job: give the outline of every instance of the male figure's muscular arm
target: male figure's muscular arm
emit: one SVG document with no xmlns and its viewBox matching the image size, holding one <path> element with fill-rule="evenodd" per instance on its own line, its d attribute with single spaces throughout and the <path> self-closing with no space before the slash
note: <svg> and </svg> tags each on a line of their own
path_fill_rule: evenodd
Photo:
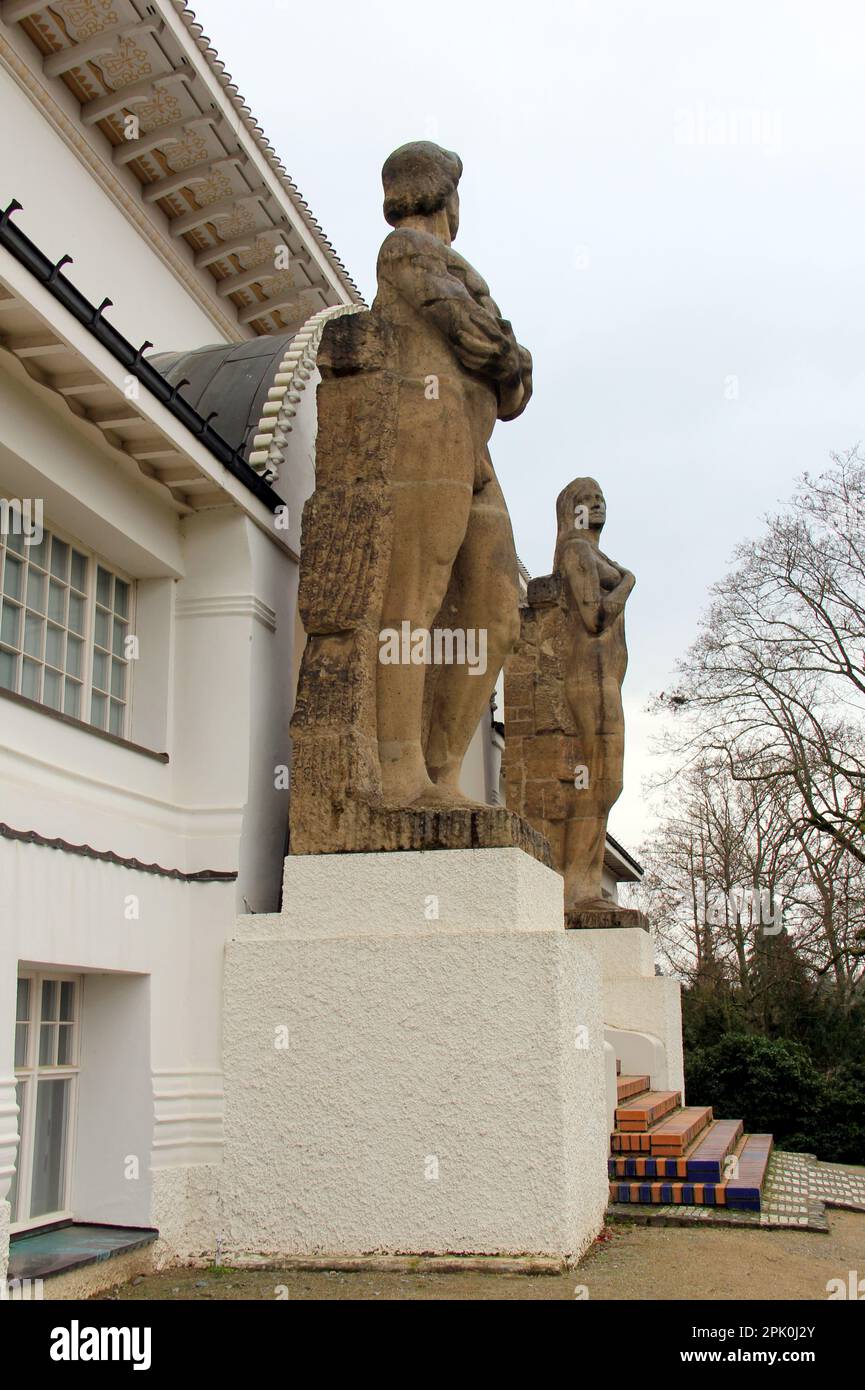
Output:
<svg viewBox="0 0 865 1390">
<path fill-rule="evenodd" d="M 519 351 L 509 324 L 501 319 L 492 300 L 486 296 L 486 303 L 479 302 L 470 292 L 464 280 L 450 272 L 444 253 L 440 257 L 407 231 L 396 231 L 388 237 L 381 248 L 378 265 L 379 280 L 386 280 L 419 312 L 429 319 L 450 343 L 458 359 L 467 370 L 489 378 L 496 383 L 505 383 L 519 377 L 521 365 Z"/>
<path fill-rule="evenodd" d="M 531 397 L 533 388 L 532 379 L 533 366 L 531 355 L 528 350 L 517 343 L 511 324 L 502 318 L 500 309 L 490 295 L 489 288 L 473 267 L 449 264 L 450 272 L 465 283 L 470 295 L 494 317 L 500 328 L 512 342 L 518 353 L 518 367 L 511 377 L 499 383 L 498 388 L 499 409 L 498 418 L 505 421 L 513 420 L 523 412 Z"/>
</svg>

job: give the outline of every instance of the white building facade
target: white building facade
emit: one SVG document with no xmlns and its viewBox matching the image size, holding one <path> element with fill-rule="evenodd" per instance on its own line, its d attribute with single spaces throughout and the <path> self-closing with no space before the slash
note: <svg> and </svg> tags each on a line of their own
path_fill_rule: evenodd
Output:
<svg viewBox="0 0 865 1390">
<path fill-rule="evenodd" d="M 182 1218 L 190 1174 L 219 1161 L 221 1147 L 221 995 L 223 946 L 239 912 L 277 907 L 287 823 L 290 718 L 300 635 L 294 627 L 301 507 L 314 482 L 314 347 L 326 316 L 360 301 L 357 291 L 183 4 L 63 0 L 51 6 L 5 2 L 0 10 L 0 106 L 5 136 L 0 171 L 0 210 L 5 209 L 0 246 L 0 576 L 0 1257 L 4 1264 L 9 1234 L 66 1221 L 161 1229 Z M 252 381 L 247 404 L 257 412 L 227 441 L 211 406 L 200 416 L 148 361 L 160 353 L 216 345 L 240 358 L 233 375 Z"/>
<path fill-rule="evenodd" d="M 219 1241 L 205 1214 L 222 1152 L 222 983 L 225 946 L 239 914 L 278 911 L 286 845 L 290 748 L 288 731 L 303 635 L 295 615 L 301 510 L 314 484 L 316 346 L 326 319 L 361 304 L 359 293 L 182 0 L 3 0 L 0 10 L 0 110 L 6 132 L 0 166 L 0 1151 L 0 1278 L 12 1236 L 71 1222 L 154 1232 L 206 1253 Z M 501 729 L 484 720 L 466 760 L 466 791 L 498 800 Z M 608 856 L 609 888 L 640 871 L 614 844 Z"/>
</svg>

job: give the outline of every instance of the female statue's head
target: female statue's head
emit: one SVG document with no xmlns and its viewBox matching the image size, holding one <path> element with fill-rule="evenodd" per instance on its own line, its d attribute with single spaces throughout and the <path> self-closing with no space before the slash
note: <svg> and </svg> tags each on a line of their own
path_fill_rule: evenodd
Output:
<svg viewBox="0 0 865 1390">
<path fill-rule="evenodd" d="M 393 152 L 384 163 L 382 177 L 385 196 L 384 215 L 387 222 L 394 228 L 410 217 L 431 216 L 442 210 L 446 211 L 452 241 L 456 236 L 459 224 L 459 199 L 457 188 L 463 167 L 458 155 L 431 142 L 421 141 L 406 144 Z"/>
<path fill-rule="evenodd" d="M 602 489 L 594 478 L 582 477 L 574 480 L 565 487 L 559 495 L 556 505 L 557 519 L 557 537 L 555 565 L 557 569 L 561 545 L 576 532 L 583 532 L 585 537 L 597 540 L 606 521 L 606 505 Z"/>
<path fill-rule="evenodd" d="M 606 505 L 604 495 L 600 485 L 593 477 L 582 477 L 574 480 L 565 487 L 559 495 L 556 503 L 558 527 L 560 533 L 563 529 L 602 529 L 606 519 Z"/>
</svg>

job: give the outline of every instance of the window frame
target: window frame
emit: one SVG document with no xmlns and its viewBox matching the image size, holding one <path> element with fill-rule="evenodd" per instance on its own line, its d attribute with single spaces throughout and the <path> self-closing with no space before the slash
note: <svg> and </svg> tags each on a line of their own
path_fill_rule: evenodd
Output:
<svg viewBox="0 0 865 1390">
<path fill-rule="evenodd" d="M 35 699 L 23 691 L 28 580 L 32 546 L 25 545 L 22 552 L 10 548 L 8 535 L 0 534 L 0 605 L 5 599 L 5 557 L 10 554 L 24 563 L 20 596 L 8 596 L 20 611 L 18 641 L 14 649 L 8 641 L 0 643 L 5 652 L 15 651 L 17 671 L 14 687 L 2 686 L 0 692 L 15 695 L 52 714 L 75 720 L 98 733 L 129 742 L 132 713 L 134 660 L 130 657 L 116 657 L 112 646 L 108 653 L 107 692 L 100 686 L 95 687 L 96 695 L 104 694 L 106 702 L 106 721 L 104 727 L 93 721 L 94 674 L 97 654 L 96 628 L 97 612 L 106 610 L 98 594 L 98 578 L 100 568 L 112 576 L 112 600 L 116 594 L 115 579 L 128 585 L 128 612 L 126 616 L 126 637 L 135 635 L 138 588 L 136 580 L 121 568 L 47 520 L 43 528 L 44 534 L 76 551 L 86 559 L 84 629 L 81 635 L 69 627 L 69 593 L 72 589 L 70 556 L 68 563 L 69 578 L 63 582 L 67 591 L 66 614 L 62 629 L 65 635 L 62 681 L 70 674 L 66 665 L 69 633 L 83 642 L 83 657 L 80 681 L 80 707 L 78 715 L 68 713 L 62 697 L 59 710 L 45 700 L 45 670 L 58 670 L 47 661 L 48 625 L 62 626 L 49 616 L 49 596 L 52 574 L 49 555 L 44 566 L 46 578 L 44 607 L 41 615 L 46 630 L 42 643 L 43 655 L 39 658 L 41 698 Z M 123 660 L 126 673 L 124 696 L 121 701 L 111 694 L 113 660 Z M 124 707 L 120 732 L 111 729 L 111 700 Z M 118 612 L 112 601 L 110 615 L 112 623 Z"/>
<path fill-rule="evenodd" d="M 17 1180 L 15 1194 L 16 1212 L 26 1211 L 29 1215 L 12 1219 L 10 1233 L 15 1234 L 72 1218 L 71 1197 L 77 1134 L 77 1113 L 81 1054 L 84 976 L 59 970 L 43 970 L 20 968 L 16 979 L 30 981 L 30 1001 L 27 1048 L 23 1063 L 14 1062 L 15 1086 L 21 1086 L 21 1101 L 18 1118 L 19 1139 L 15 1165 Z M 40 1080 L 46 1082 L 69 1080 L 69 1087 L 62 1178 L 62 1208 L 31 1217 L 37 1106 Z M 65 983 L 74 985 L 74 1006 L 72 1023 L 72 1061 L 65 1063 L 39 1063 L 42 1028 L 42 987 L 45 982 L 57 983 L 58 989 Z M 17 1042 L 18 1009 L 16 1001 L 16 1038 Z M 58 1029 L 62 1024 L 53 1022 Z"/>
</svg>

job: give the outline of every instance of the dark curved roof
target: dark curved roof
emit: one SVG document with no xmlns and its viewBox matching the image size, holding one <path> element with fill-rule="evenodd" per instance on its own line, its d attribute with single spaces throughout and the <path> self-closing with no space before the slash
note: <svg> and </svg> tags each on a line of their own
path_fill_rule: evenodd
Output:
<svg viewBox="0 0 865 1390">
<path fill-rule="evenodd" d="M 188 383 L 177 393 L 205 419 L 214 413 L 213 426 L 227 442 L 248 458 L 268 392 L 295 333 L 279 335 L 265 335 L 237 344 L 217 344 L 190 351 L 149 355 L 147 361 L 173 386 L 186 379 Z"/>
</svg>

